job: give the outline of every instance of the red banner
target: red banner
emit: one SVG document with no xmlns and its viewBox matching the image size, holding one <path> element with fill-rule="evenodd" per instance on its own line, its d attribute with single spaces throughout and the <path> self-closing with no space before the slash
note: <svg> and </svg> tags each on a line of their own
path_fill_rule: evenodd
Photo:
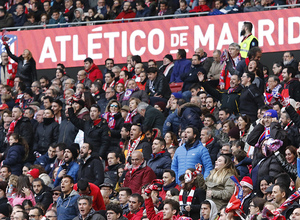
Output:
<svg viewBox="0 0 300 220">
<path fill-rule="evenodd" d="M 116 63 L 126 63 L 126 57 L 131 54 L 141 56 L 143 61 L 150 59 L 161 60 L 165 54 L 170 53 L 176 56 L 177 49 L 181 48 L 186 49 L 188 57 L 192 56 L 196 48 L 201 47 L 211 56 L 214 50 L 228 48 L 229 43 L 242 41 L 239 34 L 244 21 L 249 21 L 253 23 L 254 27 L 253 33 L 259 39 L 259 45 L 264 52 L 270 52 L 292 50 L 299 50 L 300 40 L 300 8 L 296 9 L 276 10 L 261 12 L 244 13 L 225 15 L 185 18 L 140 22 L 121 23 L 92 26 L 45 29 L 38 30 L 16 31 L 7 33 L 12 37 L 11 48 L 17 55 L 21 54 L 23 50 L 27 48 L 31 51 L 39 69 L 55 68 L 57 63 L 64 63 L 66 67 L 83 66 L 83 60 L 87 57 L 91 57 L 97 65 L 103 65 L 106 58 L 113 58 Z"/>
</svg>

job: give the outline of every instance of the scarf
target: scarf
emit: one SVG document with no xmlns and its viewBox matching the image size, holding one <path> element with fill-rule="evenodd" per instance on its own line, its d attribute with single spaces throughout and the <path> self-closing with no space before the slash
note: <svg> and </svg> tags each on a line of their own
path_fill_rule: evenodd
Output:
<svg viewBox="0 0 300 220">
<path fill-rule="evenodd" d="M 259 142 L 254 146 L 257 147 L 261 147 L 262 149 L 262 151 L 263 155 L 267 157 L 271 155 L 271 153 L 277 151 L 283 144 L 283 142 L 281 140 L 277 139 L 270 138 L 263 142 L 260 142 L 260 139 Z"/>
<path fill-rule="evenodd" d="M 131 165 L 129 169 L 130 171 L 131 176 L 134 172 L 140 168 L 142 168 L 142 166 L 145 162 L 145 161 L 141 163 L 135 168 L 131 166 L 133 165 Z"/>
<path fill-rule="evenodd" d="M 168 10 L 160 10 L 158 14 L 158 16 L 163 16 L 166 12 Z"/>
<path fill-rule="evenodd" d="M 228 90 L 228 94 L 234 93 L 239 87 L 240 86 L 237 86 L 233 88 L 229 88 Z"/>
<path fill-rule="evenodd" d="M 98 125 L 101 121 L 101 118 L 94 120 L 93 123 L 94 126 Z"/>
<path fill-rule="evenodd" d="M 135 109 L 131 112 L 128 113 L 124 123 L 132 123 L 132 120 L 134 116 L 138 114 L 137 109 L 138 108 Z"/>
<path fill-rule="evenodd" d="M 114 87 L 115 85 L 115 81 L 112 82 L 112 83 L 108 85 L 106 82 L 103 86 L 103 90 L 106 91 L 107 88 L 110 87 Z"/>
<path fill-rule="evenodd" d="M 133 141 L 129 141 L 128 146 L 128 150 L 126 160 L 127 162 L 124 169 L 127 170 L 131 169 L 130 168 L 130 165 L 128 161 L 128 158 L 131 157 L 132 154 L 134 150 L 135 150 L 139 143 L 141 139 L 141 136 L 139 137 L 135 140 L 132 142 Z"/>
<path fill-rule="evenodd" d="M 149 90 L 154 94 L 155 94 L 154 85 L 154 79 L 153 81 L 149 80 Z"/>
<path fill-rule="evenodd" d="M 192 201 L 195 191 L 196 187 L 194 186 L 193 186 L 188 195 L 186 203 L 189 207 L 192 203 Z M 184 189 L 182 189 L 180 190 L 179 199 L 179 203 L 182 208 L 183 206 L 183 195 Z"/>
<path fill-rule="evenodd" d="M 213 113 L 215 109 L 215 107 L 210 110 L 210 114 L 214 114 Z"/>
<path fill-rule="evenodd" d="M 170 70 L 174 65 L 174 63 L 172 62 L 168 64 L 163 73 L 166 78 Z"/>
<path fill-rule="evenodd" d="M 170 189 L 175 188 L 177 184 L 176 181 L 173 181 L 173 182 L 166 186 L 163 186 L 163 190 L 166 191 L 168 191 Z"/>
<path fill-rule="evenodd" d="M 7 133 L 7 139 L 9 139 L 10 135 L 14 133 L 14 130 L 17 123 L 22 117 L 21 115 L 17 120 L 13 120 L 11 123 Z"/>
<path fill-rule="evenodd" d="M 286 130 L 294 125 L 294 124 L 291 120 L 284 128 L 284 130 Z"/>
<path fill-rule="evenodd" d="M 116 122 L 114 118 L 114 116 L 116 113 L 107 112 L 103 114 L 102 117 L 103 118 L 108 122 L 108 126 L 110 129 L 114 129 L 116 124 Z"/>
<path fill-rule="evenodd" d="M 157 157 L 156 156 L 160 155 L 165 153 L 165 150 L 161 151 L 155 154 L 156 153 L 151 154 L 151 155 L 153 159 Z"/>
<path fill-rule="evenodd" d="M 214 139 L 213 137 L 205 143 L 201 143 L 204 145 L 202 146 L 206 146 L 210 144 Z"/>
<path fill-rule="evenodd" d="M 268 105 L 273 104 L 275 102 L 280 101 L 281 95 L 279 91 L 281 88 L 282 87 L 281 84 L 279 84 L 271 91 L 268 86 L 264 94 L 265 104 Z"/>
<path fill-rule="evenodd" d="M 139 89 L 139 87 L 134 88 L 136 89 L 127 89 L 125 93 L 124 94 L 123 101 L 125 101 L 129 100 L 133 92 L 140 90 Z"/>
<path fill-rule="evenodd" d="M 116 94 L 117 100 L 118 101 L 119 101 L 121 96 L 124 92 L 124 91 L 121 92 Z"/>
</svg>

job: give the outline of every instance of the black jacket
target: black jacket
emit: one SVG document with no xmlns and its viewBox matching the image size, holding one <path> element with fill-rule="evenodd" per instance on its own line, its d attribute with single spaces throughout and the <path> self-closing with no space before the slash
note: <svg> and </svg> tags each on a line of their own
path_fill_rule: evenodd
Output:
<svg viewBox="0 0 300 220">
<path fill-rule="evenodd" d="M 46 124 L 45 122 L 39 123 L 36 130 L 34 140 L 34 146 L 33 150 L 36 151 L 37 151 L 42 154 L 45 154 L 52 143 L 56 144 L 58 139 L 59 133 L 59 125 L 54 119 L 54 118 L 49 119 L 51 120 L 47 119 L 48 120 L 50 124 Z"/>
<path fill-rule="evenodd" d="M 72 123 L 78 128 L 84 131 L 84 142 L 87 143 L 91 144 L 94 148 L 94 152 L 104 159 L 106 159 L 107 155 L 107 151 L 110 145 L 111 140 L 110 139 L 110 130 L 107 124 L 106 120 L 102 119 L 100 123 L 96 125 L 94 125 L 94 121 L 92 120 L 85 121 L 76 117 L 73 108 L 69 108 L 68 111 L 69 116 Z"/>
<path fill-rule="evenodd" d="M 290 105 L 289 107 L 288 105 L 285 109 L 289 115 L 291 119 L 299 129 L 300 127 L 300 115 L 295 111 L 294 107 Z"/>
<path fill-rule="evenodd" d="M 248 115 L 251 119 L 252 123 L 253 122 L 257 119 L 257 112 L 260 107 L 264 105 L 264 101 L 263 97 L 260 93 L 256 85 L 252 84 L 250 86 L 243 88 L 243 90 L 241 92 L 239 105 L 240 113 Z"/>
<path fill-rule="evenodd" d="M 150 82 L 149 78 L 146 84 L 145 90 L 148 95 L 149 96 L 151 97 L 155 95 L 155 94 L 160 95 L 164 98 L 167 99 L 169 99 L 171 95 L 172 92 L 171 91 L 168 83 L 164 75 L 157 74 L 157 76 L 154 81 L 152 90 L 148 87 L 150 87 Z"/>
<path fill-rule="evenodd" d="M 90 159 L 89 157 L 86 162 L 82 161 L 80 163 L 78 173 L 78 180 L 83 179 L 87 180 L 87 181 L 96 185 L 99 186 L 104 182 L 104 171 L 102 163 L 98 156 L 94 155 L 91 155 Z"/>
<path fill-rule="evenodd" d="M 20 175 L 22 174 L 22 170 L 24 159 L 23 161 L 25 153 L 24 146 L 23 146 L 19 144 L 13 144 L 13 145 L 9 147 L 7 154 L 4 161 L 3 160 L 3 165 L 7 165 L 10 166 L 11 170 L 11 173 L 19 176 Z"/>
<path fill-rule="evenodd" d="M 206 146 L 207 150 L 208 149 L 211 159 L 213 165 L 214 167 L 214 163 L 217 159 L 217 158 L 219 151 L 221 148 L 220 144 L 219 144 L 217 139 L 215 137 L 214 140 L 207 145 Z"/>
<path fill-rule="evenodd" d="M 206 191 L 200 188 L 196 188 L 196 190 L 195 190 L 191 205 L 191 210 L 189 214 L 187 211 L 183 211 L 183 213 L 185 216 L 189 216 L 193 219 L 199 219 L 200 217 L 200 212 L 201 204 L 206 198 Z M 186 204 L 187 199 L 188 195 L 187 191 L 184 191 L 182 196 L 183 198 L 183 204 Z M 184 207 L 179 207 L 182 208 Z"/>
<path fill-rule="evenodd" d="M 21 54 L 19 57 L 18 57 L 11 53 L 11 52 L 8 45 L 5 45 L 6 50 L 8 54 L 14 61 L 18 63 L 17 73 L 16 75 L 17 77 L 21 77 L 23 80 L 23 81 L 27 87 L 30 87 L 33 81 L 36 81 L 37 79 L 36 63 L 34 59 L 32 57 L 25 65 L 24 63 L 24 59 Z"/>
<path fill-rule="evenodd" d="M 115 186 L 118 180 L 118 168 L 122 165 L 120 164 L 115 164 L 117 165 L 108 166 L 108 170 L 104 173 L 104 182 L 106 183 L 110 183 L 114 185 Z"/>
<path fill-rule="evenodd" d="M 188 91 L 191 86 L 196 82 L 198 81 L 198 72 L 202 72 L 205 76 L 207 74 L 206 70 L 201 66 L 203 65 L 192 65 L 189 72 L 185 73 L 182 73 L 180 76 L 180 78 L 183 82 L 182 92 Z"/>
<path fill-rule="evenodd" d="M 160 111 L 149 105 L 146 109 L 143 125 L 144 126 L 149 126 L 153 128 L 157 128 L 161 131 L 163 130 L 163 126 L 165 119 L 164 115 Z"/>
<path fill-rule="evenodd" d="M 35 199 L 36 203 L 41 203 L 45 210 L 47 210 L 49 206 L 53 201 L 51 192 L 47 191 L 46 192 L 45 185 L 39 194 L 35 194 Z"/>
<path fill-rule="evenodd" d="M 294 78 L 292 79 L 288 82 L 285 84 L 284 84 L 283 88 L 287 88 L 289 93 L 290 98 L 294 99 L 296 101 L 300 101 L 300 83 L 297 78 Z"/>
<path fill-rule="evenodd" d="M 153 170 L 156 175 L 158 179 L 162 179 L 163 173 L 165 169 L 170 169 L 171 167 L 172 160 L 168 151 L 163 152 L 165 153 L 161 153 L 154 156 L 155 155 L 151 154 L 151 158 L 148 160 L 147 165 L 148 166 Z"/>
<path fill-rule="evenodd" d="M 133 97 L 140 99 L 143 103 L 144 102 L 148 103 L 149 99 L 148 95 L 147 94 L 144 90 L 136 90 L 138 91 L 134 91 L 131 95 L 130 98 L 134 98 Z M 123 100 L 124 96 L 126 92 L 124 92 L 120 97 L 120 101 L 123 107 L 125 105 L 129 106 L 129 99 L 127 100 Z"/>
<path fill-rule="evenodd" d="M 64 143 L 68 146 L 73 143 L 79 130 L 68 118 L 63 120 L 59 126 L 59 132 L 58 143 Z"/>
<path fill-rule="evenodd" d="M 14 133 L 17 133 L 22 136 L 26 140 L 30 147 L 33 143 L 33 137 L 34 137 L 32 125 L 29 118 L 25 117 L 22 117 L 16 124 L 14 131 Z"/>
<path fill-rule="evenodd" d="M 114 129 L 111 129 L 111 143 L 108 152 L 115 150 L 120 150 L 119 143 L 121 137 L 120 133 L 124 123 L 124 119 L 122 117 L 121 113 L 118 113 L 114 115 L 115 122 L 116 121 Z"/>
</svg>

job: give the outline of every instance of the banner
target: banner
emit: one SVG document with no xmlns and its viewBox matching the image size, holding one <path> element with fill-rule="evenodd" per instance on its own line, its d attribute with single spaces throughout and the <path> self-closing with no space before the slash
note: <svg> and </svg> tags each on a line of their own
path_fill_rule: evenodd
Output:
<svg viewBox="0 0 300 220">
<path fill-rule="evenodd" d="M 103 65 L 106 58 L 113 58 L 116 63 L 126 63 L 126 57 L 131 54 L 141 56 L 143 62 L 151 59 L 162 60 L 165 54 L 171 53 L 176 60 L 176 53 L 179 48 L 186 49 L 188 58 L 192 56 L 196 48 L 202 47 L 210 57 L 214 50 L 228 48 L 228 45 L 233 42 L 241 42 L 240 32 L 244 21 L 249 21 L 253 23 L 254 27 L 253 33 L 258 39 L 259 45 L 264 52 L 271 52 L 293 50 L 299 49 L 300 43 L 300 8 L 295 9 L 275 10 L 262 12 L 242 13 L 235 14 L 195 17 L 139 22 L 117 23 L 89 26 L 45 29 L 7 32 L 11 39 L 11 50 L 17 55 L 21 55 L 24 49 L 28 49 L 31 51 L 39 69 L 55 68 L 57 63 L 62 63 L 67 67 L 83 66 L 83 60 L 87 57 L 92 57 L 96 65 Z"/>
</svg>

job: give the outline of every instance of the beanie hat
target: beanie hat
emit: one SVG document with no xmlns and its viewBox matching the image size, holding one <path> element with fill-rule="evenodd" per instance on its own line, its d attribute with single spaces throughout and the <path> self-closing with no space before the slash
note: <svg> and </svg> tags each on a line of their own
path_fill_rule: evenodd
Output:
<svg viewBox="0 0 300 220">
<path fill-rule="evenodd" d="M 159 102 L 157 102 L 153 105 L 157 105 L 163 110 L 161 111 L 165 111 L 166 105 L 167 104 L 161 101 Z"/>
<path fill-rule="evenodd" d="M 182 94 L 180 93 L 172 93 L 172 95 L 174 95 L 176 99 L 181 99 L 182 98 Z"/>
<path fill-rule="evenodd" d="M 9 208 L 8 204 L 4 203 L 0 205 L 0 213 L 4 215 L 5 217 L 9 217 Z"/>
<path fill-rule="evenodd" d="M 79 104 L 80 106 L 84 107 L 85 106 L 85 102 L 81 99 L 73 99 L 74 101 L 75 102 Z"/>
<path fill-rule="evenodd" d="M 278 121 L 278 115 L 276 110 L 270 109 L 266 111 L 263 117 L 267 117 L 276 118 Z"/>
<path fill-rule="evenodd" d="M 116 85 L 120 83 L 124 85 L 125 85 L 124 79 L 122 78 L 118 81 L 117 81 Z"/>
<path fill-rule="evenodd" d="M 77 159 L 78 155 L 77 150 L 75 146 L 71 146 L 74 144 L 71 145 L 66 147 L 65 150 L 68 149 L 70 150 L 72 154 L 72 157 L 75 161 Z"/>
<path fill-rule="evenodd" d="M 31 175 L 34 179 L 38 178 L 39 176 L 39 170 L 36 168 L 33 169 L 27 172 L 27 174 Z"/>
<path fill-rule="evenodd" d="M 236 126 L 235 126 L 231 129 L 230 130 L 228 133 L 228 136 L 233 138 L 237 140 L 240 139 L 239 130 L 240 129 Z"/>
<path fill-rule="evenodd" d="M 251 189 L 252 191 L 253 189 L 253 184 L 252 180 L 249 176 L 245 176 L 241 181 L 241 183 L 240 181 L 241 186 L 245 186 Z"/>
<path fill-rule="evenodd" d="M 5 193 L 8 183 L 4 181 L 0 181 L 0 189 L 4 191 Z"/>
<path fill-rule="evenodd" d="M 173 61 L 173 56 L 171 54 L 167 54 L 163 57 L 169 59 L 172 63 Z"/>
</svg>

